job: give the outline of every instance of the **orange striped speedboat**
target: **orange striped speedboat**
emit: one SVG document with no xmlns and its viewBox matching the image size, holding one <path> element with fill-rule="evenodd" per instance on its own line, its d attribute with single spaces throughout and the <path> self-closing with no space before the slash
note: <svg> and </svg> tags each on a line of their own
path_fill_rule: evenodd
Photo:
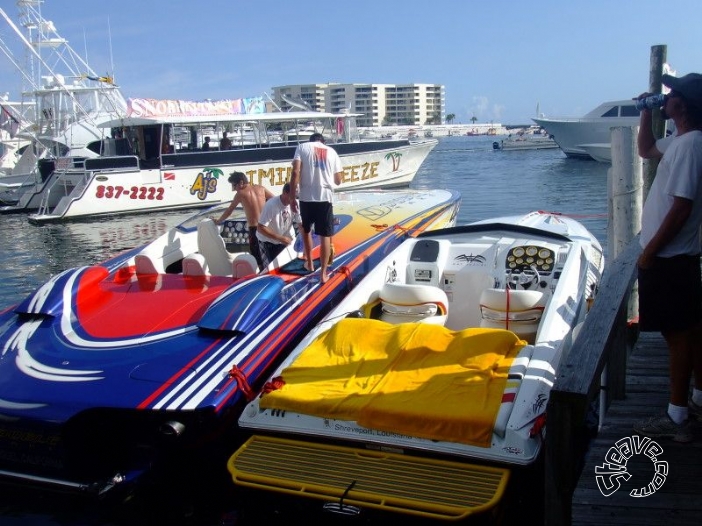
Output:
<svg viewBox="0 0 702 526">
<path fill-rule="evenodd" d="M 248 253 L 226 251 L 246 244 L 244 220 L 232 222 L 220 236 L 211 218 L 222 214 L 217 208 L 199 213 L 152 242 L 95 266 L 70 269 L 55 276 L 21 303 L 0 313 L 0 479 L 100 494 L 136 481 L 169 452 L 179 463 L 196 460 L 209 440 L 223 440 L 247 401 L 252 399 L 277 362 L 387 255 L 409 237 L 455 224 L 461 196 L 448 190 L 403 190 L 391 191 L 349 191 L 335 197 L 334 257 L 328 282 L 321 286 L 318 273 L 306 274 L 298 257 L 298 243 L 288 248 L 263 272 L 257 273 Z M 318 246 L 312 256 L 319 258 Z"/>
</svg>

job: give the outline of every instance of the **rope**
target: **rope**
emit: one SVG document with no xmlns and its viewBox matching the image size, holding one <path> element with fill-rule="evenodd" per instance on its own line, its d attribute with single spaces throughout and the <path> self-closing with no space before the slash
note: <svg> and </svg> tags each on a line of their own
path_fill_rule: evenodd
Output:
<svg viewBox="0 0 702 526">
<path fill-rule="evenodd" d="M 510 302 L 510 295 L 511 297 L 510 288 L 506 286 L 506 303 L 505 324 L 505 329 L 509 331 L 509 322 Z"/>
<path fill-rule="evenodd" d="M 338 268 L 337 271 L 343 274 L 348 282 L 350 288 L 353 284 L 352 275 L 350 270 L 348 266 L 345 265 Z"/>
<path fill-rule="evenodd" d="M 285 382 L 281 376 L 278 376 L 265 383 L 262 389 L 261 395 L 280 389 L 285 385 Z"/>
<path fill-rule="evenodd" d="M 245 396 L 247 401 L 251 401 L 256 397 L 252 390 L 244 373 L 234 364 L 229 372 L 229 376 L 237 381 L 239 388 Z"/>
<path fill-rule="evenodd" d="M 556 216 L 565 216 L 573 218 L 605 218 L 609 215 L 607 213 L 585 214 L 576 214 L 556 212 L 541 210 L 536 211 L 540 214 L 548 214 Z"/>
</svg>

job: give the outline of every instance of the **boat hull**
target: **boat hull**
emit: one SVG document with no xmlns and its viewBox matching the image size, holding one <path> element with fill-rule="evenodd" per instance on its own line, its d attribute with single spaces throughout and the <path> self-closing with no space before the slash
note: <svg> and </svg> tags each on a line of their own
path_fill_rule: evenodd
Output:
<svg viewBox="0 0 702 526">
<path fill-rule="evenodd" d="M 363 508 L 398 498 L 377 487 L 339 487 L 335 481 L 341 469 L 319 474 L 312 489 L 304 479 L 303 459 L 287 453 L 300 448 L 320 449 L 332 445 L 362 457 L 365 450 L 380 471 L 388 475 L 388 488 L 407 483 L 380 452 L 402 453 L 408 466 L 430 462 L 438 479 L 453 480 L 457 476 L 475 476 L 471 470 L 485 464 L 504 470 L 533 465 L 541 452 L 546 404 L 562 356 L 569 350 L 594 296 L 604 265 L 601 244 L 577 221 L 550 213 L 534 212 L 525 216 L 500 218 L 424 234 L 407 241 L 391 253 L 296 346 L 270 376 L 261 396 L 247 404 L 239 419 L 240 428 L 252 434 L 251 443 L 240 447 L 230 458 L 228 467 L 235 484 L 275 492 L 288 492 L 329 502 L 355 501 Z M 490 502 L 439 511 L 431 488 L 417 488 L 405 503 L 395 500 L 393 512 L 424 516 L 432 509 L 432 518 L 464 517 L 495 505 L 501 491 L 490 489 Z M 281 457 L 260 458 L 255 469 L 245 459 L 273 436 L 293 442 L 281 447 Z M 268 469 L 276 463 L 285 465 L 285 471 Z"/>
<path fill-rule="evenodd" d="M 143 170 L 136 157 L 87 159 L 84 170 L 68 169 L 55 171 L 40 193 L 46 204 L 29 216 L 29 220 L 36 223 L 74 218 L 173 209 L 204 207 L 231 200 L 233 195 L 227 177 L 233 170 L 245 173 L 251 182 L 262 185 L 278 195 L 290 177 L 295 146 L 235 151 L 183 153 L 164 155 L 162 167 Z M 409 186 L 417 171 L 438 141 L 411 142 L 406 141 L 350 143 L 333 145 L 339 152 L 344 170 L 342 184 L 335 189 L 342 191 L 364 188 L 388 188 Z M 36 197 L 25 206 L 37 205 Z M 120 169 L 115 164 L 124 165 Z"/>
<path fill-rule="evenodd" d="M 165 457 L 194 456 L 214 442 L 228 437 L 241 409 L 270 370 L 299 339 L 357 283 L 374 263 L 408 236 L 454 224 L 460 201 L 458 194 L 446 191 L 353 191 L 340 194 L 335 205 L 335 258 L 330 267 L 331 279 L 322 286 L 318 275 L 305 272 L 298 257 L 301 240 L 285 250 L 264 273 L 239 276 L 233 272 L 190 274 L 185 263 L 205 254 L 199 231 L 227 205 L 203 211 L 145 245 L 119 255 L 99 265 L 67 270 L 51 279 L 21 303 L 0 313 L 0 379 L 0 427 L 0 479 L 101 494 L 140 479 Z M 236 219 L 238 229 L 246 224 L 243 215 Z M 233 253 L 232 264 L 247 254 Z M 312 257 L 320 258 L 318 245 Z"/>
<path fill-rule="evenodd" d="M 572 119 L 554 120 L 543 118 L 533 118 L 535 122 L 547 130 L 564 153 L 569 157 L 587 159 L 591 159 L 590 154 L 583 146 L 584 144 L 603 143 L 610 144 L 611 126 L 636 126 L 639 122 L 638 117 L 617 118 L 615 123 L 612 119 L 606 120 Z"/>
</svg>

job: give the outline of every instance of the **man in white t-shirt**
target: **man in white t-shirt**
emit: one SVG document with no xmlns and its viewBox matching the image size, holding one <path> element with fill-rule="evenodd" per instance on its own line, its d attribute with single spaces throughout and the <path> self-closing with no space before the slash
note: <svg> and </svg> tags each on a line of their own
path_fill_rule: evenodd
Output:
<svg viewBox="0 0 702 526">
<path fill-rule="evenodd" d="M 280 254 L 284 248 L 292 242 L 295 234 L 293 227 L 294 214 L 291 207 L 293 201 L 290 184 L 286 183 L 280 196 L 269 199 L 265 204 L 260 214 L 256 232 L 259 243 L 264 269 Z"/>
<path fill-rule="evenodd" d="M 293 211 L 297 211 L 297 203 L 295 199 L 299 198 L 299 208 L 302 221 L 302 231 L 304 248 L 305 268 L 309 271 L 314 271 L 314 263 L 312 259 L 312 239 L 311 230 L 314 225 L 315 232 L 320 238 L 320 282 L 325 283 L 328 279 L 327 269 L 331 254 L 331 238 L 334 226 L 333 209 L 333 184 L 339 185 L 342 181 L 343 170 L 339 156 L 334 149 L 326 145 L 322 133 L 313 133 L 309 142 L 298 145 L 294 154 L 292 174 L 290 182 L 293 201 Z"/>
<path fill-rule="evenodd" d="M 702 74 L 691 73 L 679 78 L 663 74 L 662 83 L 671 89 L 662 106 L 663 117 L 674 120 L 676 133 L 674 137 L 656 140 L 652 131 L 651 110 L 643 109 L 637 141 L 640 157 L 660 159 L 657 171 L 643 208 L 640 240 L 642 252 L 638 260 L 639 307 L 639 327 L 641 331 L 653 331 L 662 333 L 669 351 L 670 373 L 670 397 L 667 411 L 637 423 L 633 427 L 638 434 L 653 438 L 669 438 L 680 443 L 693 440 L 690 418 L 702 419 L 702 288 L 700 228 L 702 221 Z M 694 369 L 694 386 L 692 397 L 688 399 L 690 382 Z"/>
</svg>

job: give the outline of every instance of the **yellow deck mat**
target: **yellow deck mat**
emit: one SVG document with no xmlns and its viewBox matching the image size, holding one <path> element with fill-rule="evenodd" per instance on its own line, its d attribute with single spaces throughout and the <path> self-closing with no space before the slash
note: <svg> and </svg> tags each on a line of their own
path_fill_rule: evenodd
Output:
<svg viewBox="0 0 702 526">
<path fill-rule="evenodd" d="M 430 439 L 458 442 L 485 447 L 490 445 L 494 423 L 502 398 L 512 360 L 526 343 L 510 331 L 498 329 L 471 329 L 452 331 L 441 326 L 419 323 L 393 325 L 377 320 L 348 318 L 340 321 L 332 328 L 319 336 L 282 374 L 283 387 L 263 394 L 259 404 L 263 408 L 287 410 L 322 417 L 354 421 L 365 427 Z"/>
</svg>

